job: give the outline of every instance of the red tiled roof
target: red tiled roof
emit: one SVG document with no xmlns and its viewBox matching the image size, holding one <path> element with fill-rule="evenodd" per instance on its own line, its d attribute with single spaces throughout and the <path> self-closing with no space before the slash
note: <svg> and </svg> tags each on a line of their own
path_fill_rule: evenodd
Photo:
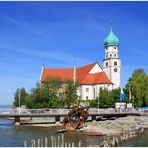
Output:
<svg viewBox="0 0 148 148">
<path fill-rule="evenodd" d="M 56 78 L 57 77 L 63 80 L 67 80 L 68 79 L 72 80 L 73 78 L 73 68 L 58 68 L 56 69 L 44 68 L 43 73 L 41 79 L 41 81 L 44 81 L 48 78 Z"/>
<path fill-rule="evenodd" d="M 87 65 L 76 69 L 76 79 L 78 80 L 79 84 L 112 84 L 112 83 L 107 76 L 103 71 L 101 72 L 90 74 L 89 73 L 90 70 L 94 67 L 96 63 L 92 63 L 92 64 Z M 50 77 L 53 78 L 57 77 L 63 79 L 61 80 L 66 80 L 68 79 L 73 80 L 74 70 L 73 68 L 58 68 L 56 69 L 44 68 L 41 78 L 41 81 L 43 81 Z"/>
<path fill-rule="evenodd" d="M 79 82 L 80 84 L 84 81 L 83 80 L 85 77 L 89 72 L 95 65 L 97 63 L 93 63 L 88 65 L 78 68 L 77 67 L 76 78 Z"/>
<path fill-rule="evenodd" d="M 112 83 L 109 79 L 105 73 L 106 72 L 100 72 L 98 73 L 90 74 L 86 74 L 86 75 L 81 83 L 82 84 L 112 84 Z"/>
</svg>

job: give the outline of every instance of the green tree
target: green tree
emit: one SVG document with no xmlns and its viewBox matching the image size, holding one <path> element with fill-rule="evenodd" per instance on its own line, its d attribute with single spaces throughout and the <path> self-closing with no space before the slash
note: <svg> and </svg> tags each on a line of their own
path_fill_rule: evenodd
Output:
<svg viewBox="0 0 148 148">
<path fill-rule="evenodd" d="M 23 105 L 25 105 L 25 99 L 27 95 L 27 93 L 24 87 L 20 89 L 20 87 L 19 89 L 18 87 L 14 95 L 14 100 L 13 104 L 15 107 L 19 107 L 19 98 L 20 100 L 20 106 Z"/>
<path fill-rule="evenodd" d="M 66 107 L 70 108 L 72 106 L 77 104 L 78 103 L 77 100 L 78 102 L 77 98 L 78 98 L 77 94 L 76 90 L 77 92 L 78 83 L 75 83 L 71 80 L 67 80 L 65 83 L 65 99 L 64 99 Z"/>
<path fill-rule="evenodd" d="M 89 104 L 90 102 L 90 107 L 95 108 L 99 107 L 98 106 L 98 100 L 96 99 L 92 100 L 90 100 Z"/>
<path fill-rule="evenodd" d="M 63 81 L 57 78 L 50 78 L 40 84 L 38 83 L 36 87 L 37 88 L 32 89 L 31 93 L 30 94 L 26 96 L 26 106 L 29 108 L 58 108 L 69 107 L 72 105 L 76 104 L 77 100 L 76 89 L 77 91 L 77 82 L 75 85 L 73 81 L 69 80 L 65 81 Z"/>
<path fill-rule="evenodd" d="M 121 89 L 119 87 L 118 89 L 114 89 L 111 91 L 110 92 L 112 96 L 113 101 L 113 105 L 115 105 L 116 102 L 120 102 L 120 93 Z"/>
<path fill-rule="evenodd" d="M 30 106 L 29 103 L 31 103 L 31 108 L 55 108 L 63 106 L 60 104 L 62 104 L 61 99 L 59 95 L 59 90 L 62 86 L 62 81 L 59 79 L 58 78 L 52 79 L 48 78 L 50 79 L 48 79 L 40 84 L 38 83 L 36 88 L 33 89 L 30 97 L 28 97 L 27 101 L 28 106 Z M 30 99 L 33 101 L 29 102 L 29 100 Z"/>
<path fill-rule="evenodd" d="M 105 108 L 114 107 L 114 101 L 111 91 L 106 90 L 108 89 L 101 90 L 103 89 L 100 89 L 99 100 L 99 108 Z"/>
<path fill-rule="evenodd" d="M 148 87 L 148 77 L 145 72 L 144 69 L 140 69 L 142 68 L 138 69 L 133 72 L 132 77 L 129 78 L 128 83 L 127 83 L 125 88 L 126 96 L 128 99 L 129 97 L 130 91 L 131 93 L 131 100 L 130 100 L 134 105 L 136 107 L 140 107 L 148 105 L 148 91 L 147 93 Z"/>
</svg>

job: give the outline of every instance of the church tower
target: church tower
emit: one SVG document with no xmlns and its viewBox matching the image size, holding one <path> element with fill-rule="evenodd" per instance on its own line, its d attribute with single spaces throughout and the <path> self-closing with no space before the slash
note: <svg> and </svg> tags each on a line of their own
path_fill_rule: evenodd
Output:
<svg viewBox="0 0 148 148">
<path fill-rule="evenodd" d="M 105 53 L 105 57 L 103 61 L 103 70 L 107 75 L 109 77 L 113 84 L 113 89 L 120 87 L 121 78 L 120 77 L 121 66 L 121 62 L 119 58 L 118 52 L 119 44 L 119 40 L 113 32 L 111 27 L 109 35 L 105 38 L 104 43 Z"/>
</svg>

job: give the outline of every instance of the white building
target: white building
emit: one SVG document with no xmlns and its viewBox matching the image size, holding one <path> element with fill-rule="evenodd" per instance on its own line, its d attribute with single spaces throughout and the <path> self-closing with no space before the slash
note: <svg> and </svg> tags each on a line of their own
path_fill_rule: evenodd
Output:
<svg viewBox="0 0 148 148">
<path fill-rule="evenodd" d="M 118 39 L 114 34 L 111 29 L 109 34 L 105 40 L 104 41 L 105 53 L 105 57 L 103 61 L 103 68 L 101 68 L 101 67 L 97 62 L 90 64 L 78 68 L 77 69 L 75 65 L 74 68 L 45 68 L 43 65 L 42 69 L 40 79 L 41 82 L 46 80 L 48 78 L 53 78 L 58 77 L 63 80 L 67 80 L 68 79 L 76 81 L 77 80 L 80 85 L 80 86 L 77 91 L 78 97 L 82 100 L 89 100 L 96 99 L 96 98 L 99 94 L 100 88 L 104 89 L 105 87 L 109 90 L 111 90 L 120 87 L 120 76 L 121 62 L 118 55 L 119 40 Z"/>
</svg>

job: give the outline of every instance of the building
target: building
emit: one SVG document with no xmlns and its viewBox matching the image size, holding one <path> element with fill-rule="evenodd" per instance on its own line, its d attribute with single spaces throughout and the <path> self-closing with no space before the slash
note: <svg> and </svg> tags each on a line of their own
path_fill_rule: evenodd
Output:
<svg viewBox="0 0 148 148">
<path fill-rule="evenodd" d="M 81 100 L 91 100 L 96 98 L 99 94 L 100 88 L 105 89 L 111 90 L 120 87 L 120 76 L 121 62 L 118 55 L 119 41 L 119 40 L 115 35 L 111 29 L 109 34 L 104 41 L 105 54 L 105 58 L 103 60 L 103 68 L 97 63 L 99 62 L 92 63 L 78 68 L 77 69 L 75 64 L 73 68 L 45 68 L 43 65 L 42 69 L 40 79 L 41 82 L 46 80 L 48 78 L 53 78 L 58 77 L 63 80 L 72 80 L 76 81 L 77 80 L 80 85 L 80 86 L 77 91 L 77 94 Z"/>
</svg>

